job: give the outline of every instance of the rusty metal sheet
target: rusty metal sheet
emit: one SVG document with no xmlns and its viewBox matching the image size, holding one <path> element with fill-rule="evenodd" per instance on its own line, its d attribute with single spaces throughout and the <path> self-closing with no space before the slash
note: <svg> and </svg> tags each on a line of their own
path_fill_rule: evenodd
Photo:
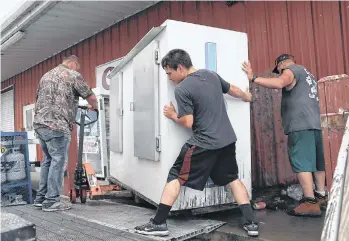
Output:
<svg viewBox="0 0 349 241">
<path fill-rule="evenodd" d="M 330 188 L 332 184 L 333 175 L 337 162 L 338 153 L 340 148 L 342 139 L 345 129 L 346 121 L 349 114 L 349 76 L 345 75 L 337 75 L 333 76 L 328 76 L 319 80 L 319 92 L 322 129 L 323 133 L 324 151 L 326 166 L 326 179 L 328 188 Z"/>
<path fill-rule="evenodd" d="M 320 80 L 321 82 L 325 81 L 323 87 L 324 85 L 324 89 L 326 97 L 326 113 L 330 114 L 333 113 L 338 113 L 340 109 L 349 110 L 349 97 L 348 99 L 349 93 L 349 76 L 348 76 L 342 75 L 344 76 L 340 76 L 331 78 L 327 77 L 326 79 L 322 79 Z"/>
<path fill-rule="evenodd" d="M 330 153 L 331 148 L 330 141 L 331 138 L 327 129 L 328 128 L 322 128 L 323 140 L 324 153 L 325 163 L 326 179 L 326 183 L 329 188 L 332 184 L 334 169 L 336 169 L 332 167 L 331 156 L 331 151 Z"/>
</svg>

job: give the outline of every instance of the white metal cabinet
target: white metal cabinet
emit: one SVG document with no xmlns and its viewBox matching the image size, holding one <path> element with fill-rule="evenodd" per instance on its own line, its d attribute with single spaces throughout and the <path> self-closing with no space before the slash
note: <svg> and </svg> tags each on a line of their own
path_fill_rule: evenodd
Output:
<svg viewBox="0 0 349 241">
<path fill-rule="evenodd" d="M 227 81 L 243 89 L 249 88 L 249 81 L 241 69 L 241 63 L 248 59 L 247 42 L 247 35 L 243 33 L 182 22 L 167 20 L 163 25 L 152 29 L 142 39 L 122 60 L 111 73 L 111 101 L 110 106 L 112 114 L 111 131 L 113 138 L 111 151 L 110 174 L 121 182 L 135 191 L 138 195 L 154 204 L 159 202 L 167 178 L 168 172 L 178 155 L 183 144 L 190 138 L 191 132 L 163 116 L 162 107 L 172 101 L 177 109 L 174 93 L 174 84 L 168 80 L 165 72 L 159 64 L 162 57 L 170 50 L 176 48 L 181 48 L 188 51 L 196 68 L 206 68 L 216 71 Z M 237 160 L 241 178 L 245 184 L 251 197 L 251 160 L 250 137 L 250 107 L 248 103 L 225 95 L 226 106 L 229 118 L 237 135 Z M 229 188 L 214 186 L 209 180 L 203 192 L 183 187 L 178 199 L 171 210 L 194 209 L 232 203 L 233 199 Z M 187 33 L 185 38 L 178 38 L 183 32 Z"/>
</svg>

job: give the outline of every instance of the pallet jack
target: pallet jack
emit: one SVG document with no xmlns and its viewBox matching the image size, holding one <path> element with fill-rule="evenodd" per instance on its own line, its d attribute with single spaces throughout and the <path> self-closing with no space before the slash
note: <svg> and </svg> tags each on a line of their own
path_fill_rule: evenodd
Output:
<svg viewBox="0 0 349 241">
<path fill-rule="evenodd" d="M 90 163 L 82 162 L 83 153 L 84 133 L 85 126 L 87 126 L 97 122 L 98 118 L 98 110 L 91 109 L 87 106 L 78 106 L 80 110 L 80 122 L 74 122 L 80 126 L 79 134 L 78 157 L 78 161 L 77 166 L 75 170 L 74 177 L 74 187 L 70 191 L 70 199 L 71 203 L 75 203 L 77 198 L 80 198 L 81 203 L 86 203 L 87 197 L 91 200 L 98 199 L 98 197 L 104 196 L 108 192 L 121 190 L 120 186 L 116 185 L 99 185 L 95 170 Z M 90 112 L 96 112 L 95 117 L 91 119 L 87 113 Z M 86 118 L 90 120 L 86 122 Z"/>
</svg>

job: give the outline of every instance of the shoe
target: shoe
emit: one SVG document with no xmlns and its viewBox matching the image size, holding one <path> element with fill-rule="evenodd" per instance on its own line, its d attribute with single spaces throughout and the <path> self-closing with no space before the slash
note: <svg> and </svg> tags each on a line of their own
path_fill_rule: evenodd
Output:
<svg viewBox="0 0 349 241">
<path fill-rule="evenodd" d="M 135 227 L 135 232 L 141 234 L 148 235 L 161 236 L 165 236 L 169 235 L 169 230 L 168 230 L 166 222 L 161 224 L 155 224 L 152 218 L 147 224 L 146 224 Z"/>
<path fill-rule="evenodd" d="M 63 211 L 71 209 L 71 205 L 61 202 L 56 202 L 54 203 L 43 203 L 42 206 L 42 210 L 46 212 Z"/>
<path fill-rule="evenodd" d="M 292 209 L 289 209 L 285 212 L 287 212 L 287 214 L 294 216 L 300 216 L 315 217 L 319 217 L 321 216 L 321 212 L 319 204 L 315 198 L 309 198 L 303 197 L 302 199 L 296 207 Z"/>
<path fill-rule="evenodd" d="M 251 223 L 246 223 L 243 225 L 243 229 L 246 231 L 247 231 L 248 236 L 255 237 L 257 237 L 259 234 L 259 227 L 257 223 L 253 223 L 253 222 Z"/>
<path fill-rule="evenodd" d="M 328 199 L 328 195 L 327 194 L 324 196 L 323 196 L 320 194 L 316 192 L 314 192 L 315 196 L 315 198 L 316 198 L 319 205 L 321 209 L 322 210 L 326 210 L 327 208 Z"/>
<path fill-rule="evenodd" d="M 42 204 L 44 200 L 39 200 L 35 199 L 33 205 L 33 206 L 38 207 L 42 207 Z"/>
</svg>

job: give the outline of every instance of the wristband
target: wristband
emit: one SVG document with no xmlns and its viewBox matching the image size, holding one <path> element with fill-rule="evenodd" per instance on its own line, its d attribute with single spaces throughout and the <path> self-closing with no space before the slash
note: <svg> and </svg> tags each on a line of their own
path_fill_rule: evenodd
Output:
<svg viewBox="0 0 349 241">
<path fill-rule="evenodd" d="M 257 76 L 254 74 L 252 79 L 251 80 L 252 83 L 255 82 L 255 81 L 258 76 Z"/>
</svg>

